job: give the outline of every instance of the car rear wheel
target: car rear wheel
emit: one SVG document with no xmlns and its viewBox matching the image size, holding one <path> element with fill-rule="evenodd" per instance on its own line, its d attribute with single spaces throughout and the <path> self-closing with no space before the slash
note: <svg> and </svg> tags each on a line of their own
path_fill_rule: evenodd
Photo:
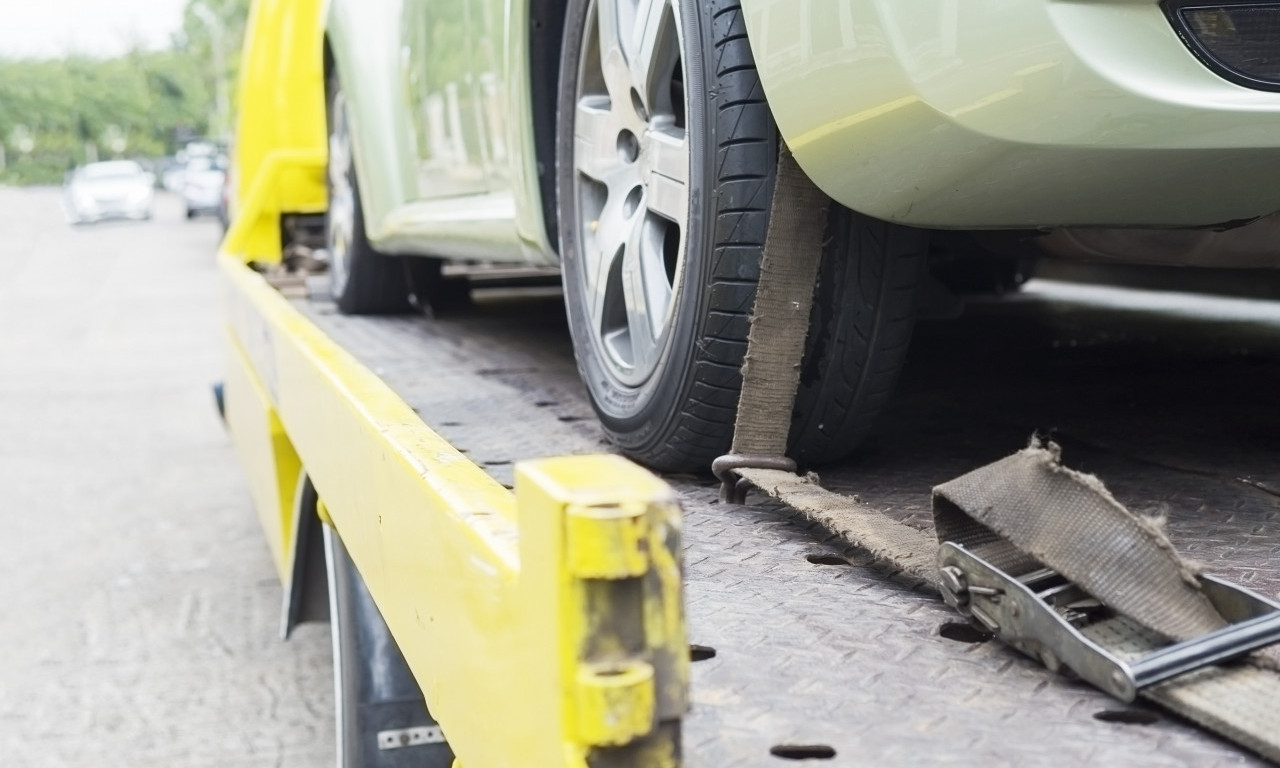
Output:
<svg viewBox="0 0 1280 768">
<path fill-rule="evenodd" d="M 777 133 L 755 69 L 738 0 L 570 0 L 560 81 L 557 183 L 563 276 L 568 316 L 579 368 L 606 432 L 629 455 L 660 470 L 704 469 L 730 446 L 761 253 L 767 232 L 777 160 Z M 840 211 L 832 215 L 819 296 L 792 433 L 792 448 L 804 461 L 819 462 L 843 456 L 864 435 L 901 363 L 912 320 L 915 284 L 924 258 L 921 234 Z M 879 287 L 859 282 L 870 274 Z"/>
<path fill-rule="evenodd" d="M 864 441 L 890 397 L 905 360 L 916 317 L 917 302 L 925 274 L 928 240 L 925 232 L 882 222 L 834 205 L 829 216 L 789 438 L 789 455 L 805 467 L 844 459 Z"/>
<path fill-rule="evenodd" d="M 379 253 L 367 238 L 352 148 L 346 97 L 335 75 L 328 79 L 328 118 L 329 150 L 327 180 L 329 203 L 325 229 L 332 297 L 341 311 L 350 314 L 381 314 L 409 311 L 409 285 L 402 259 Z"/>
</svg>

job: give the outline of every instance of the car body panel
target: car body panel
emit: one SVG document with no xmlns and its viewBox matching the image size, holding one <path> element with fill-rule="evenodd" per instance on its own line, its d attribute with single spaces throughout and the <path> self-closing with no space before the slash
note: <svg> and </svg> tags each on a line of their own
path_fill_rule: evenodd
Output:
<svg viewBox="0 0 1280 768">
<path fill-rule="evenodd" d="M 411 161 L 416 171 L 416 189 L 410 200 L 455 198 L 488 192 L 479 108 L 472 57 L 470 0 L 405 0 L 400 28 L 402 36 L 401 63 L 407 99 L 409 132 L 412 143 Z"/>
<path fill-rule="evenodd" d="M 406 103 L 400 69 L 400 19 L 403 5 L 399 0 L 335 0 L 330 3 L 325 31 L 336 74 L 341 83 L 359 83 L 358 87 L 345 87 L 354 160 L 359 180 L 366 230 L 371 240 L 378 244 L 386 235 L 385 219 L 391 211 L 417 198 L 417 186 L 412 166 L 411 119 Z"/>
<path fill-rule="evenodd" d="M 783 0 L 744 0 L 743 5 L 760 74 L 781 132 L 806 172 L 839 203 L 877 218 L 928 228 L 1024 228 L 1065 226 L 1202 226 L 1266 215 L 1280 209 L 1280 95 L 1241 87 L 1218 77 L 1193 57 L 1153 0 Z"/>
<path fill-rule="evenodd" d="M 342 82 L 359 83 L 359 88 L 346 88 L 353 147 L 367 230 L 372 243 L 383 252 L 549 265 L 556 259 L 543 222 L 527 75 L 527 9 L 524 3 L 492 0 L 379 0 L 376 8 L 355 0 L 332 0 L 326 31 L 333 63 Z"/>
<path fill-rule="evenodd" d="M 1134 227 L 1162 231 L 1236 224 L 1280 210 L 1280 94 L 1252 90 L 1224 81 L 1194 58 L 1153 0 L 841 0 L 745 0 L 743 6 L 756 59 L 778 126 L 807 173 L 839 203 L 874 217 L 920 227 L 964 229 L 1081 229 L 1054 251 L 1064 256 L 1073 251 L 1066 243 L 1091 242 L 1079 257 L 1125 259 L 1125 240 L 1101 232 Z M 540 176 L 554 168 L 554 158 L 538 156 L 534 124 L 555 109 L 544 96 L 534 104 L 529 29 L 536 26 L 530 0 L 332 0 L 326 18 L 329 44 L 339 76 L 361 86 L 350 90 L 354 149 L 371 240 L 384 252 L 548 265 L 556 264 L 554 205 L 544 205 Z M 1169 264 L 1206 261 L 1218 237 L 1167 237 Z"/>
</svg>

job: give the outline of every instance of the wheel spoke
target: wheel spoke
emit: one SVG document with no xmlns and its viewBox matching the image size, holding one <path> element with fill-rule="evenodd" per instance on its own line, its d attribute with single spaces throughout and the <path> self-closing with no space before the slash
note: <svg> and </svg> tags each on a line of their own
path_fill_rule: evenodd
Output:
<svg viewBox="0 0 1280 768">
<path fill-rule="evenodd" d="M 584 96 L 578 102 L 575 118 L 575 134 L 574 165 L 579 172 L 596 181 L 605 182 L 611 170 L 619 165 L 616 148 L 618 128 L 609 107 L 608 98 L 601 96 Z"/>
<path fill-rule="evenodd" d="M 622 26 L 619 16 L 618 0 L 597 0 L 596 4 L 597 20 L 597 28 L 600 44 L 601 64 L 607 68 L 606 62 L 610 53 L 619 49 L 623 43 Z"/>
<path fill-rule="evenodd" d="M 596 31 L 598 36 L 599 72 L 608 94 L 614 105 L 620 106 L 629 104 L 631 97 L 632 77 L 626 52 L 626 39 L 631 35 L 626 31 L 635 20 L 629 13 L 620 13 L 620 6 L 626 0 L 599 0 L 596 4 Z"/>
<path fill-rule="evenodd" d="M 592 223 L 594 231 L 584 250 L 585 259 L 583 269 L 590 302 L 589 313 L 596 328 L 605 320 L 609 275 L 614 262 L 629 240 L 633 222 L 626 217 L 620 195 L 611 194 L 597 220 Z"/>
<path fill-rule="evenodd" d="M 673 25 L 666 23 L 670 7 L 670 0 L 638 0 L 634 26 L 626 52 L 632 81 L 648 101 L 652 99 L 658 79 L 666 77 L 679 54 L 674 48 L 676 41 Z"/>
<path fill-rule="evenodd" d="M 672 128 L 653 129 L 649 134 L 648 153 L 649 170 L 647 196 L 647 209 L 682 226 L 688 215 L 688 194 L 689 160 L 688 143 L 683 131 Z"/>
<path fill-rule="evenodd" d="M 633 220 L 623 255 L 622 278 L 626 307 L 627 327 L 629 331 L 633 366 L 637 368 L 648 368 L 654 360 L 667 305 L 670 299 L 670 288 L 661 265 L 661 242 L 657 243 L 656 256 L 658 263 L 655 271 L 655 249 L 649 228 L 644 226 L 644 216 L 638 216 Z"/>
<path fill-rule="evenodd" d="M 672 284 L 666 270 L 664 247 L 664 238 L 667 225 L 649 217 L 642 225 L 641 273 L 645 298 L 646 311 L 655 339 L 660 338 L 667 318 L 667 314 L 672 298 Z"/>
</svg>

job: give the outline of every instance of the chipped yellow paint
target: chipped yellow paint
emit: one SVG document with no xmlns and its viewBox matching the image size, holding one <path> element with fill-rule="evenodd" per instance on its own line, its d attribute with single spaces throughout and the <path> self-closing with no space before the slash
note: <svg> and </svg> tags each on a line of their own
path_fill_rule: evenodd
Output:
<svg viewBox="0 0 1280 768">
<path fill-rule="evenodd" d="M 646 662 L 635 661 L 622 665 L 583 665 L 578 668 L 575 683 L 575 726 L 579 740 L 587 744 L 605 746 L 622 745 L 647 734 L 653 729 L 655 714 L 654 668 Z"/>
<path fill-rule="evenodd" d="M 568 568 L 576 577 L 612 579 L 641 576 L 648 568 L 647 547 L 648 525 L 647 508 L 642 504 L 598 507 L 571 507 L 568 511 Z"/>
</svg>

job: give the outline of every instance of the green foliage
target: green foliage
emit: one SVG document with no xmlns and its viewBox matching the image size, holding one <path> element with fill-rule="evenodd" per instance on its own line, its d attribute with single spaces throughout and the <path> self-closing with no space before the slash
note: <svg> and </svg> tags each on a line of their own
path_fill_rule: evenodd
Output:
<svg viewBox="0 0 1280 768">
<path fill-rule="evenodd" d="M 0 184 L 43 184 L 60 182 L 68 169 L 96 158 L 157 157 L 174 152 L 190 137 L 227 134 L 234 82 L 249 0 L 188 0 L 182 30 L 175 34 L 171 49 L 156 51 L 136 50 L 111 60 L 77 55 L 58 60 L 0 59 Z M 229 98 L 220 113 L 216 96 L 220 88 Z"/>
<path fill-rule="evenodd" d="M 231 116 L 234 112 L 235 85 L 238 75 L 241 48 L 251 0 L 188 0 L 184 9 L 182 30 L 174 36 L 174 48 L 193 60 L 201 62 L 210 97 L 209 134 L 218 137 L 227 137 L 232 129 Z M 220 88 L 226 101 L 220 110 L 216 100 Z"/>
</svg>

